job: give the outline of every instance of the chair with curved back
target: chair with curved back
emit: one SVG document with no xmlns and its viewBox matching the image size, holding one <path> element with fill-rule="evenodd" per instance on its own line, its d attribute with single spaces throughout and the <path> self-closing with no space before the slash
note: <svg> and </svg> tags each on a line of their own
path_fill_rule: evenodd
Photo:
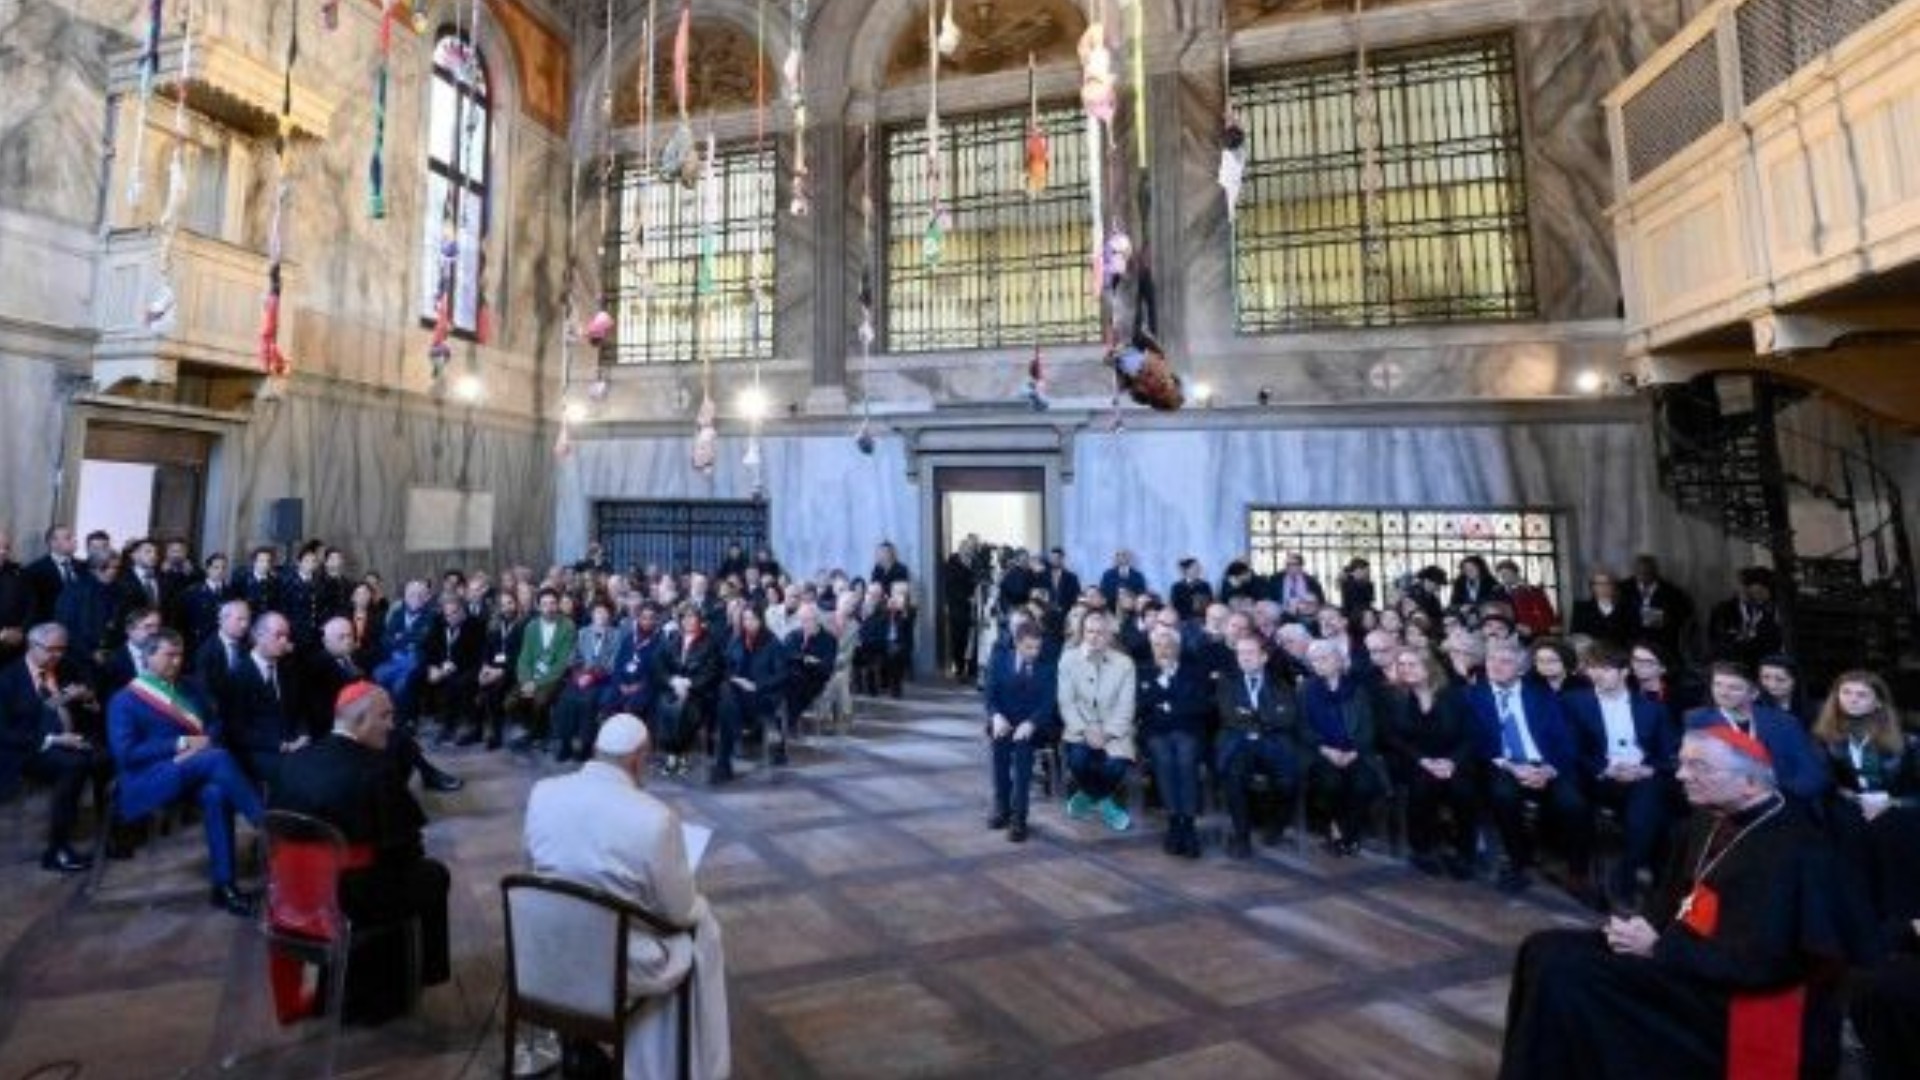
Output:
<svg viewBox="0 0 1920 1080">
<path fill-rule="evenodd" d="M 668 938 L 688 931 L 604 890 L 551 875 L 514 872 L 501 880 L 507 942 L 504 1035 L 508 1075 L 512 1073 L 518 1025 L 523 1021 L 554 1030 L 563 1037 L 611 1044 L 614 1076 L 624 1076 L 627 1027 L 637 1011 L 654 998 L 633 996 L 628 981 L 628 937 L 631 930 L 643 929 Z M 673 995 L 678 1007 L 677 1054 L 679 1077 L 691 1078 L 692 969 L 664 993 Z"/>
</svg>

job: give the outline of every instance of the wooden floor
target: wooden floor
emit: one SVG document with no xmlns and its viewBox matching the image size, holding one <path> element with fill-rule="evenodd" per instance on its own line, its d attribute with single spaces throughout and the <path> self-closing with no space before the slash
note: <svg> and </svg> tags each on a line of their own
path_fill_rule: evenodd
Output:
<svg viewBox="0 0 1920 1080">
<path fill-rule="evenodd" d="M 724 925 L 739 1077 L 1033 1077 L 1485 1077 L 1493 1074 L 1513 946 L 1532 929 L 1587 920 L 1549 887 L 1509 902 L 1486 885 L 1426 880 L 1378 853 L 1347 861 L 1283 847 L 1234 864 L 1213 845 L 1198 864 L 1162 855 L 1155 820 L 1124 836 L 1066 818 L 1059 802 L 1036 801 L 1034 840 L 1020 847 L 984 827 L 987 790 L 974 694 L 932 686 L 911 688 L 906 702 L 864 702 L 854 736 L 821 738 L 775 774 L 753 769 L 725 790 L 661 780 L 657 792 L 718 832 L 700 878 Z M 198 830 L 161 839 L 130 862 L 112 863 L 97 897 L 30 864 L 41 829 L 38 807 L 0 821 L 9 862 L 0 873 L 0 1077 L 312 1076 L 326 1041 L 311 1031 L 277 1032 L 262 1010 L 265 967 L 249 924 L 206 907 Z M 546 769 L 502 753 L 445 749 L 435 755 L 470 783 L 454 796 L 427 796 L 430 849 L 453 868 L 454 984 L 428 992 L 417 1017 L 379 1030 L 347 1030 L 337 1050 L 341 1075 L 422 1078 L 500 1075 L 497 1002 L 502 971 L 498 876 L 518 866 L 525 791 Z"/>
</svg>

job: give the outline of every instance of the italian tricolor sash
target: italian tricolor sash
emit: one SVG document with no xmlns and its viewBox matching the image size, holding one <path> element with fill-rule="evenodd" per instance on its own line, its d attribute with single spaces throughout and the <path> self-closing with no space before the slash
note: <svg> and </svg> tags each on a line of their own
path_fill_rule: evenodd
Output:
<svg viewBox="0 0 1920 1080">
<path fill-rule="evenodd" d="M 188 702 L 172 686 L 150 674 L 143 674 L 130 685 L 130 690 L 146 704 L 173 722 L 191 736 L 205 735 L 206 725 Z"/>
</svg>

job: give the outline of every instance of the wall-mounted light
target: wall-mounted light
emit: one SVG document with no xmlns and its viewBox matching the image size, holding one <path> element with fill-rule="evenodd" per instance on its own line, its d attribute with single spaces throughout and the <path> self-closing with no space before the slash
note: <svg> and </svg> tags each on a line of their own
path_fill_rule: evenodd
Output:
<svg viewBox="0 0 1920 1080">
<path fill-rule="evenodd" d="M 586 419 L 588 412 L 586 405 L 578 401 L 568 401 L 564 407 L 563 412 L 563 419 L 570 424 L 577 424 L 582 422 Z"/>
<path fill-rule="evenodd" d="M 1604 376 L 1598 371 L 1594 369 L 1586 369 L 1578 373 L 1575 378 L 1574 383 L 1576 390 L 1583 394 L 1593 395 L 1601 393 L 1606 385 Z"/>
<path fill-rule="evenodd" d="M 454 394 L 459 400 L 471 404 L 479 402 L 485 395 L 485 387 L 483 381 L 476 375 L 468 374 L 459 377 L 456 381 L 454 387 Z"/>
<path fill-rule="evenodd" d="M 1200 381 L 1193 384 L 1192 395 L 1195 403 L 1202 407 L 1210 407 L 1213 399 L 1214 390 L 1210 382 Z"/>
<path fill-rule="evenodd" d="M 769 415 L 769 398 L 759 386 L 750 386 L 742 390 L 737 400 L 737 406 L 740 414 L 743 418 L 756 422 L 763 420 Z"/>
</svg>

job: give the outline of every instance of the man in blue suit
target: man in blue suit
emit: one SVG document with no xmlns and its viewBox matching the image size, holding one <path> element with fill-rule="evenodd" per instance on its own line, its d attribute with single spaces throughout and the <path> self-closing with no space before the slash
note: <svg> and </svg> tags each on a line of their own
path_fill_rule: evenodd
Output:
<svg viewBox="0 0 1920 1080">
<path fill-rule="evenodd" d="M 162 629 L 143 643 L 145 672 L 111 700 L 108 710 L 109 741 L 120 776 L 115 815 L 122 821 L 135 820 L 186 797 L 199 798 L 210 859 L 211 903 L 243 917 L 252 914 L 252 899 L 235 886 L 233 813 L 237 811 L 258 829 L 265 813 L 257 793 L 227 752 L 213 744 L 211 711 L 183 693 L 177 682 L 183 659 L 183 640 L 175 631 Z"/>
<path fill-rule="evenodd" d="M 1597 901 L 1587 877 L 1592 829 L 1589 807 L 1580 785 L 1578 747 L 1555 694 L 1545 687 L 1523 685 L 1520 678 L 1525 660 L 1525 648 L 1509 638 L 1488 643 L 1485 681 L 1466 690 L 1466 699 L 1476 753 L 1486 763 L 1487 801 L 1508 858 L 1497 885 L 1504 893 L 1518 893 L 1532 884 L 1528 871 L 1534 864 L 1534 844 L 1524 822 L 1524 805 L 1531 801 L 1540 807 L 1543 820 L 1559 842 L 1569 868 L 1568 891 L 1585 904 Z"/>
<path fill-rule="evenodd" d="M 1610 807 L 1619 814 L 1624 834 L 1624 852 L 1605 883 L 1609 899 L 1629 908 L 1638 889 L 1637 872 L 1651 868 L 1655 850 L 1668 825 L 1678 742 L 1677 732 L 1663 704 L 1633 693 L 1627 685 L 1629 659 L 1620 646 L 1598 642 L 1589 656 L 1586 671 L 1593 686 L 1570 691 L 1563 700 L 1578 743 L 1582 770 L 1593 803 Z"/>
<path fill-rule="evenodd" d="M 1755 703 L 1755 685 L 1745 668 L 1735 662 L 1719 662 L 1710 668 L 1711 707 L 1696 708 L 1685 715 L 1685 729 L 1694 730 L 1725 724 L 1761 741 L 1771 756 L 1780 791 L 1811 813 L 1816 813 L 1832 784 L 1824 757 L 1800 723 L 1786 712 Z"/>
<path fill-rule="evenodd" d="M 987 734 L 990 741 L 993 785 L 993 809 L 988 828 L 1007 830 L 1010 842 L 1021 843 L 1028 838 L 1028 811 L 1035 745 L 1057 739 L 1057 685 L 1055 668 L 1041 662 L 1042 638 L 1037 626 L 1023 622 L 1015 629 L 1012 649 L 996 650 L 989 669 L 986 691 Z"/>
</svg>

